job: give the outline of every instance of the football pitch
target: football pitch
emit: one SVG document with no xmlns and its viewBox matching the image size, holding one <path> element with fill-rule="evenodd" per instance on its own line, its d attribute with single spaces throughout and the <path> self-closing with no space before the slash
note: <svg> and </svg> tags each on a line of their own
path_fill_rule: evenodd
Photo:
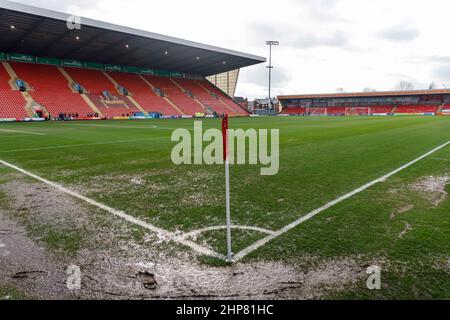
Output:
<svg viewBox="0 0 450 320">
<path fill-rule="evenodd" d="M 384 290 L 368 291 L 360 278 L 344 292 L 335 292 L 333 298 L 450 298 L 450 201 L 448 197 L 450 178 L 450 117 L 329 117 L 317 118 L 295 117 L 275 117 L 271 118 L 230 118 L 230 128 L 280 129 L 280 170 L 276 176 L 260 176 L 260 165 L 231 165 L 231 209 L 233 228 L 233 251 L 241 264 L 266 261 L 296 264 L 307 270 L 324 261 L 353 259 L 360 267 L 378 265 L 383 268 Z M 32 183 L 40 180 L 51 189 L 61 191 L 126 223 L 138 227 L 132 237 L 139 238 L 150 232 L 172 244 L 170 250 L 186 252 L 194 259 L 208 266 L 227 266 L 222 259 L 226 253 L 224 167 L 219 165 L 173 165 L 170 155 L 175 144 L 171 140 L 172 132 L 179 128 L 193 129 L 193 119 L 145 121 L 115 121 L 47 123 L 6 123 L 0 125 L 0 185 L 19 179 Z M 204 129 L 220 128 L 220 119 L 202 119 Z M 0 206 L 8 201 L 6 193 L 0 189 Z M 79 237 L 75 240 L 75 251 L 83 247 L 83 239 Z M 98 234 L 109 226 L 99 225 Z M 69 231 L 77 233 L 76 227 L 71 226 Z M 33 228 L 45 233 L 45 228 Z M 41 222 L 33 220 L 34 227 Z"/>
</svg>

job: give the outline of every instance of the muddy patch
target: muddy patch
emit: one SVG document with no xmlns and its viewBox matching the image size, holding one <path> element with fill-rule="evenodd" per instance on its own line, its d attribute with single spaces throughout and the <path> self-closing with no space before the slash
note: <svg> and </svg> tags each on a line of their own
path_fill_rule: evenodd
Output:
<svg viewBox="0 0 450 320">
<path fill-rule="evenodd" d="M 54 259 L 46 253 L 44 248 L 28 238 L 24 228 L 14 221 L 8 218 L 6 212 L 0 208 L 0 224 L 3 230 L 8 230 L 0 236 L 0 242 L 2 245 L 0 248 L 0 287 L 7 287 L 11 286 L 19 288 L 31 298 L 40 299 L 68 299 L 72 298 L 71 292 L 64 287 L 65 275 L 65 267 L 63 263 Z"/>
<path fill-rule="evenodd" d="M 407 233 L 413 230 L 413 226 L 410 224 L 406 222 L 405 221 L 405 226 L 404 230 L 400 233 L 398 237 L 399 239 L 403 239 Z"/>
<path fill-rule="evenodd" d="M 182 298 L 203 299 L 207 298 L 216 299 L 306 299 L 319 298 L 331 292 L 337 292 L 355 284 L 365 275 L 365 271 L 354 258 L 343 258 L 319 262 L 307 256 L 301 267 L 296 263 L 264 262 L 248 264 L 241 263 L 230 267 L 212 267 L 198 263 L 196 254 L 169 243 L 158 243 L 154 235 L 103 212 L 90 207 L 66 195 L 39 183 L 32 183 L 17 180 L 0 185 L 0 189 L 8 195 L 10 207 L 1 209 L 0 222 L 1 230 L 0 241 L 0 285 L 12 285 L 27 293 L 31 297 L 54 299 L 178 299 Z M 48 246 L 49 244 L 38 237 L 29 236 L 28 225 L 47 225 L 58 230 L 74 230 L 82 237 L 82 245 L 70 255 Z M 81 290 L 71 290 L 67 288 L 67 267 L 72 265 L 81 268 Z"/>
<path fill-rule="evenodd" d="M 123 174 L 119 175 L 115 174 L 108 174 L 106 175 L 101 175 L 94 177 L 90 177 L 88 181 L 79 182 L 71 187 L 73 189 L 84 194 L 127 194 L 131 194 L 145 188 L 148 192 L 155 193 L 166 191 L 167 187 L 164 184 L 154 181 L 150 175 L 140 174 Z"/>
<path fill-rule="evenodd" d="M 391 214 L 390 219 L 393 220 L 399 215 L 406 213 L 414 209 L 414 205 L 410 204 L 407 205 L 403 206 L 402 206 L 397 209 Z"/>
<path fill-rule="evenodd" d="M 450 176 L 447 175 L 439 177 L 430 176 L 424 177 L 419 180 L 411 185 L 411 189 L 422 194 L 425 197 L 430 200 L 432 204 L 436 207 L 440 205 L 444 201 L 448 198 L 448 194 L 446 190 L 446 186 L 450 183 Z"/>
<path fill-rule="evenodd" d="M 122 261 L 106 257 L 109 272 L 104 274 L 90 275 L 85 278 L 91 292 L 108 293 L 112 297 L 128 297 L 132 291 L 133 298 L 187 299 L 206 298 L 213 299 L 217 298 L 234 299 L 246 298 L 253 299 L 308 299 L 319 298 L 330 291 L 336 292 L 355 284 L 365 276 L 365 271 L 354 259 L 345 259 L 325 262 L 315 269 L 305 272 L 300 271 L 295 266 L 282 263 L 265 262 L 250 264 L 240 264 L 227 268 L 216 268 L 206 267 L 178 260 L 155 261 L 151 263 L 136 262 L 126 264 Z"/>
</svg>

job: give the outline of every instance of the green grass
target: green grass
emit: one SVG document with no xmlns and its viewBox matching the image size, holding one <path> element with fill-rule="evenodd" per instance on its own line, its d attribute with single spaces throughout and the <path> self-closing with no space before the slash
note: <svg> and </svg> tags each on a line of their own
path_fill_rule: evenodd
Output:
<svg viewBox="0 0 450 320">
<path fill-rule="evenodd" d="M 33 225 L 29 226 L 31 232 L 31 236 L 39 239 L 45 244 L 48 249 L 71 256 L 76 254 L 82 247 L 83 241 L 84 240 L 82 235 L 79 231 L 75 230 L 67 229 L 59 229 L 47 224 L 48 225 Z"/>
<path fill-rule="evenodd" d="M 46 133 L 45 137 L 0 132 L 0 158 L 56 182 L 83 192 L 87 196 L 171 231 L 188 231 L 225 224 L 224 203 L 224 175 L 222 166 L 174 166 L 170 159 L 172 144 L 170 140 L 171 130 L 178 128 L 193 128 L 193 120 L 162 120 L 141 122 L 40 123 L 28 124 L 2 124 L 1 128 Z M 233 223 L 277 230 L 330 201 L 401 166 L 449 140 L 450 117 L 418 117 L 292 118 L 237 118 L 230 121 L 231 128 L 280 129 L 280 173 L 275 176 L 260 176 L 258 166 L 233 166 L 231 170 Z M 362 265 L 375 261 L 390 261 L 386 274 L 387 288 L 379 292 L 368 292 L 363 285 L 341 297 L 388 298 L 449 298 L 450 279 L 448 272 L 435 266 L 443 265 L 450 256 L 450 200 L 446 200 L 434 208 L 427 199 L 406 187 L 422 177 L 450 175 L 450 146 L 390 179 L 334 207 L 276 239 L 247 257 L 244 262 L 275 260 L 291 262 L 308 255 L 323 261 L 343 257 L 358 257 Z M 213 231 L 198 237 L 199 244 L 206 242 L 217 251 L 225 252 L 224 231 Z M 235 232 L 236 241 L 234 251 L 246 248 L 264 235 L 252 232 Z M 394 219 L 389 218 L 394 210 L 409 203 L 414 203 L 414 209 Z M 220 128 L 220 120 L 204 120 L 204 128 Z M 400 240 L 399 235 L 405 227 L 406 222 L 414 227 Z M 136 232 L 132 237 L 140 240 L 142 233 Z M 70 239 L 66 242 L 70 249 L 75 242 Z M 207 263 L 218 264 L 207 258 L 200 258 Z M 49 233 L 48 237 L 51 241 L 56 235 Z"/>
<path fill-rule="evenodd" d="M 21 291 L 14 287 L 10 286 L 6 287 L 0 287 L 0 301 L 3 300 L 16 300 L 14 301 L 21 300 L 26 300 L 27 298 L 27 296 Z"/>
</svg>

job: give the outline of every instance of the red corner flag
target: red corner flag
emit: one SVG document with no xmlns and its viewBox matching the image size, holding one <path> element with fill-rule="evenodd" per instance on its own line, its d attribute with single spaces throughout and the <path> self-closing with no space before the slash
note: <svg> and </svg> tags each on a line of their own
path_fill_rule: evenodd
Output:
<svg viewBox="0 0 450 320">
<path fill-rule="evenodd" d="M 223 144 L 223 154 L 224 160 L 225 162 L 228 158 L 229 149 L 228 148 L 228 136 L 227 131 L 229 127 L 228 116 L 228 115 L 229 114 L 225 115 L 222 121 L 222 126 Z"/>
</svg>

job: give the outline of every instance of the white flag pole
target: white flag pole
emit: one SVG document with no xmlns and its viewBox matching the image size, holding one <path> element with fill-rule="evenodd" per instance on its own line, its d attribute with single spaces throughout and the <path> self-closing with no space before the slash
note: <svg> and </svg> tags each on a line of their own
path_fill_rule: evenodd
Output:
<svg viewBox="0 0 450 320">
<path fill-rule="evenodd" d="M 228 156 L 225 162 L 226 187 L 226 208 L 227 230 L 227 260 L 228 262 L 232 262 L 233 257 L 232 256 L 232 247 L 231 220 L 230 199 L 230 189 L 229 168 L 229 163 Z"/>
<path fill-rule="evenodd" d="M 230 187 L 229 164 L 229 156 L 228 133 L 228 116 L 226 115 L 223 120 L 222 126 L 223 134 L 224 151 L 225 167 L 225 173 L 226 195 L 226 206 L 227 240 L 227 262 L 233 262 L 232 243 L 232 233 L 231 216 L 230 193 Z"/>
</svg>

